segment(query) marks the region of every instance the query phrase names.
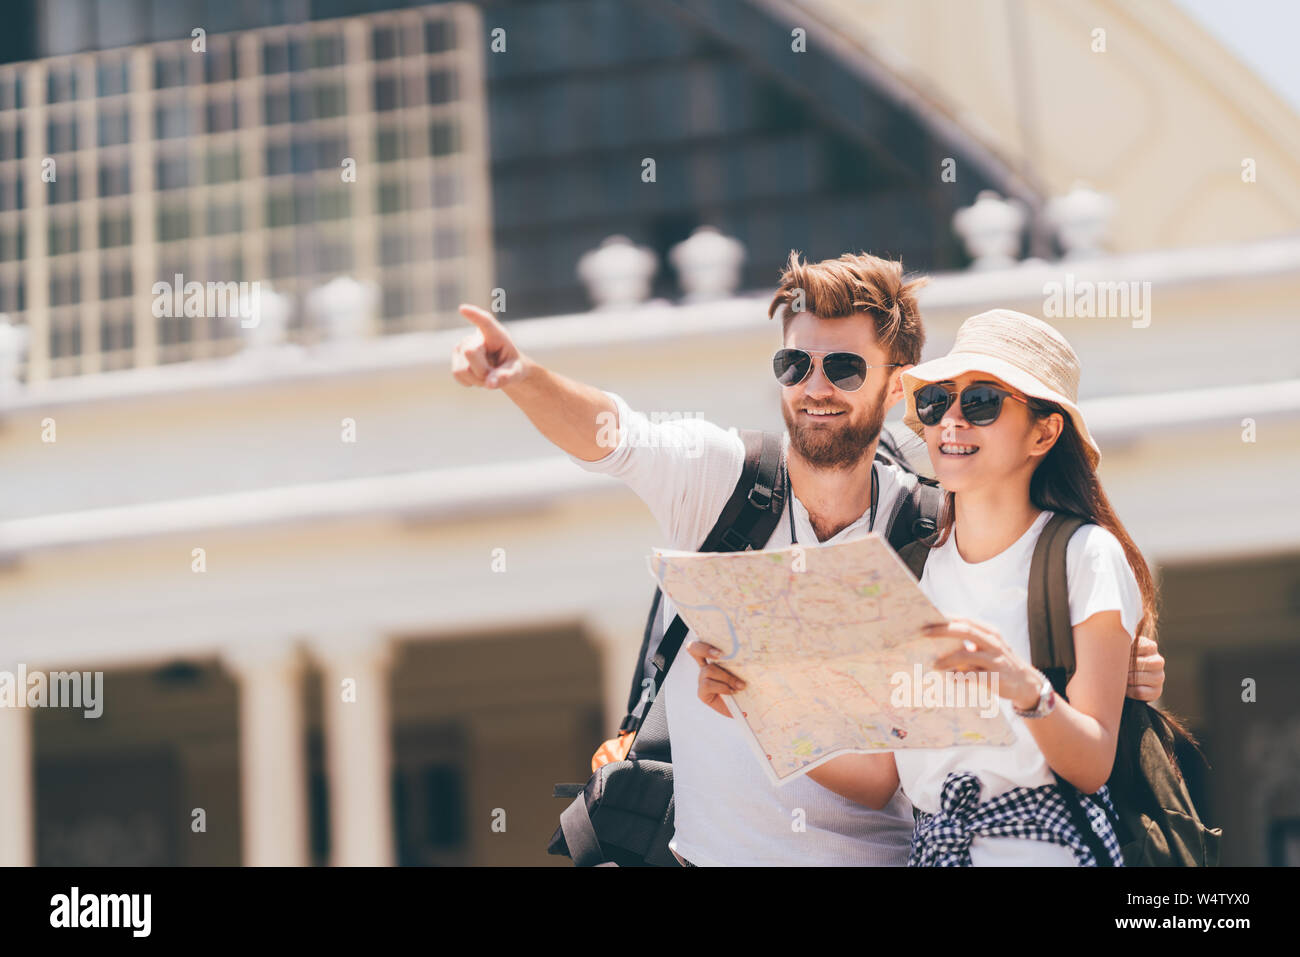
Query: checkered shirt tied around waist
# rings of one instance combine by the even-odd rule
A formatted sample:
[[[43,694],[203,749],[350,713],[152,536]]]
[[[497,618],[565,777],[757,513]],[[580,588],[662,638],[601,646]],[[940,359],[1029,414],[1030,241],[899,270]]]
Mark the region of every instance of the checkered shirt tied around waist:
[[[1061,790],[1054,783],[1035,788],[1017,787],[983,802],[979,801],[981,786],[979,778],[970,772],[953,772],[944,780],[939,814],[918,813],[907,866],[972,866],[970,848],[973,837],[1011,837],[1052,842],[1070,848],[1080,866],[1097,866],[1097,859],[1076,826]],[[1119,841],[1110,820],[1115,814],[1107,789],[1103,787],[1097,794],[1082,797],[1083,809],[1109,855],[1113,866],[1123,866]]]

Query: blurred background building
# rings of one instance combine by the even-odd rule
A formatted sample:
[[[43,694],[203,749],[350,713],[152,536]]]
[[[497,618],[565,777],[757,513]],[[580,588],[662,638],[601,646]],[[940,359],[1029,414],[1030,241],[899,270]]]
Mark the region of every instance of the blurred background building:
[[[560,808],[551,783],[585,779],[591,750],[617,727],[652,585],[643,558],[660,533],[629,491],[579,470],[542,440],[504,397],[463,390],[446,373],[462,300],[495,307],[537,359],[654,412],[705,416],[726,426],[780,428],[766,299],[791,248],[817,259],[864,248],[936,277],[923,295],[930,356],[946,351],[962,318],[998,305],[1055,322],[1082,355],[1084,409],[1103,448],[1102,476],[1120,513],[1160,574],[1168,705],[1192,719],[1215,769],[1192,783],[1207,815],[1226,830],[1225,863],[1300,863],[1300,511],[1292,501],[1300,460],[1300,120],[1295,109],[1175,3],[894,0],[563,0],[414,6],[346,0],[277,3],[60,0],[14,4],[0,55],[0,353],[0,668],[105,670],[104,716],[61,710],[0,710],[0,864],[541,863]],[[1052,284],[1100,290],[1108,309],[1051,315]],[[214,309],[206,286],[257,282],[239,309]],[[186,282],[205,287],[186,316]]]

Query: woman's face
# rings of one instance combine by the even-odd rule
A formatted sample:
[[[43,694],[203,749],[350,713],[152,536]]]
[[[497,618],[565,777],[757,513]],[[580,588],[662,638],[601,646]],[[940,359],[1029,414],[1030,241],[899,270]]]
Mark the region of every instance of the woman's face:
[[[956,492],[983,487],[1002,482],[1024,470],[1031,473],[1052,443],[1048,441],[1044,447],[1044,429],[1052,433],[1051,422],[1035,418],[1026,405],[1024,394],[993,375],[976,371],[937,384],[958,395],[969,385],[988,384],[1009,392],[995,421],[987,426],[974,426],[964,418],[958,398],[952,401],[938,424],[924,427],[924,434],[936,477],[946,490]]]

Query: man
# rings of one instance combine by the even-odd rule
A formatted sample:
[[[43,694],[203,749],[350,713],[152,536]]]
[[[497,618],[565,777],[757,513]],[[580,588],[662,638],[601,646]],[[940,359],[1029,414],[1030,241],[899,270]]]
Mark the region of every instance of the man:
[[[782,311],[784,349],[779,356],[782,412],[786,425],[790,497],[766,548],[786,548],[793,542],[831,544],[881,531],[896,502],[917,480],[911,473],[873,461],[885,413],[903,398],[901,373],[919,361],[925,337],[915,294],[925,280],[904,280],[901,264],[866,255],[850,255],[809,265],[792,253],[768,312]],[[670,847],[683,861],[698,865],[901,865],[906,863],[913,823],[910,805],[900,791],[882,811],[873,811],[802,777],[779,788],[769,783],[738,724],[703,703],[697,692],[699,670],[681,657],[662,685],[673,754],[676,835]],[[503,390],[544,435],[584,468],[621,478],[647,503],[674,549],[699,549],[741,475],[745,451],[740,436],[698,418],[653,425],[620,398],[549,371],[519,352],[500,323],[484,310],[462,305],[461,313],[478,328],[453,350],[452,374],[461,384]],[[1138,682],[1131,680],[1130,695],[1152,701],[1163,687],[1163,660],[1149,641],[1140,650]],[[618,417],[618,442],[600,442],[612,417]],[[705,660],[699,642],[686,646],[698,663]],[[664,622],[675,614],[667,603]]]

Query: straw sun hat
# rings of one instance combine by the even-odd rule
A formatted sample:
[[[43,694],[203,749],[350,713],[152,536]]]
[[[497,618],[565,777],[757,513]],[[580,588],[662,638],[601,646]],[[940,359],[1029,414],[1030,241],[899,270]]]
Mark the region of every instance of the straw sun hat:
[[[969,318],[959,328],[952,350],[948,355],[922,363],[903,373],[906,408],[903,422],[923,437],[923,427],[916,415],[914,392],[925,384],[955,379],[965,372],[980,372],[990,374],[1027,396],[1056,403],[1068,413],[1084,443],[1091,465],[1095,469],[1100,459],[1100,451],[1089,431],[1077,404],[1080,363],[1075,351],[1058,331],[1043,321],[1025,314],[1005,309],[994,309]]]

